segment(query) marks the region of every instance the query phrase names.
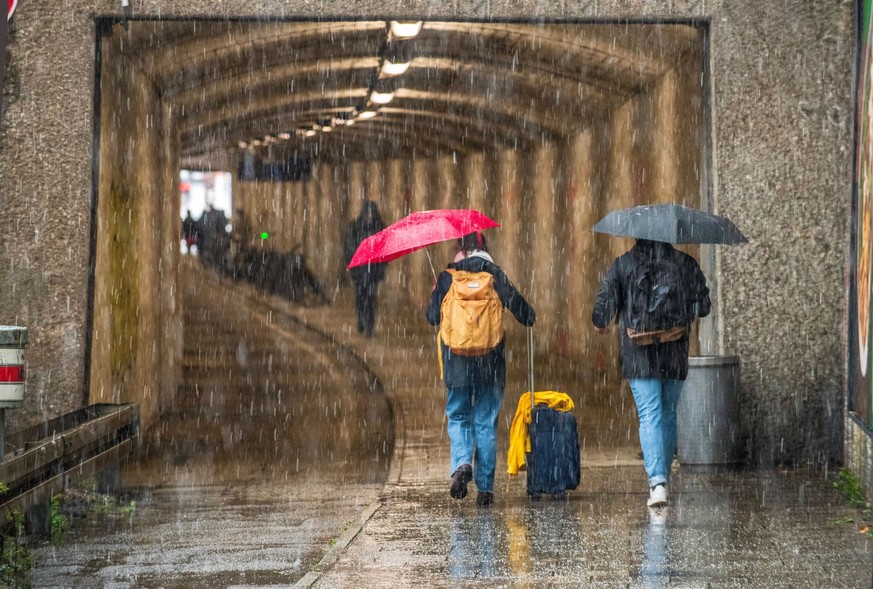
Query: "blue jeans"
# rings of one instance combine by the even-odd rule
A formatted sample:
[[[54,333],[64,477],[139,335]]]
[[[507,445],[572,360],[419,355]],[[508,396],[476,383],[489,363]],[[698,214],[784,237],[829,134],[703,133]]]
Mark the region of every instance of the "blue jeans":
[[[447,394],[446,414],[448,419],[448,431],[451,447],[451,474],[464,463],[473,465],[474,481],[479,492],[493,492],[493,483],[496,464],[496,427],[503,400],[503,386],[493,386],[448,387]]]
[[[644,466],[649,479],[650,488],[660,484],[666,484],[669,477],[671,464],[676,448],[676,409],[684,381],[652,378],[636,378],[628,380],[636,404],[640,423],[639,434],[644,460]]]

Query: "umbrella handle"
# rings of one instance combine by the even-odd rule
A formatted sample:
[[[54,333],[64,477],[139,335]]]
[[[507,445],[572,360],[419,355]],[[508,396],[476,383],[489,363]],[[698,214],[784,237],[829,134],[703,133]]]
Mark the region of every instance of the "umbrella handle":
[[[424,248],[425,253],[426,253],[435,282],[436,282],[437,278],[432,260],[428,248]]]

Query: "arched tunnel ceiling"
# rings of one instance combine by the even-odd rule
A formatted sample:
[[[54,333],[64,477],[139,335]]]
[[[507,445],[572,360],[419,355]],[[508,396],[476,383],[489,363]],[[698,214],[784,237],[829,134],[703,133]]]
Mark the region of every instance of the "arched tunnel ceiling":
[[[160,20],[115,25],[113,33],[179,116],[183,160],[201,166],[225,167],[234,162],[242,145],[269,159],[281,159],[300,151],[328,159],[380,159],[484,151],[506,146],[521,148],[573,134],[641,91],[683,59],[698,54],[701,29],[679,24],[556,24],[425,22],[417,37],[403,41],[390,36],[388,21],[291,22],[213,21],[172,21]],[[356,119],[373,89],[394,92],[394,99],[369,120]],[[406,73],[391,78],[378,75],[384,58],[392,56],[411,63]],[[315,126],[319,130],[309,138],[302,134]]]

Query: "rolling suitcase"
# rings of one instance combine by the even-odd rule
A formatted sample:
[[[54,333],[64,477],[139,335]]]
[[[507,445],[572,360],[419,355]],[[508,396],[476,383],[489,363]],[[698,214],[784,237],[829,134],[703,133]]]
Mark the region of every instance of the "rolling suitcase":
[[[531,391],[531,421],[528,427],[531,449],[526,455],[527,485],[527,494],[533,499],[539,499],[543,493],[561,498],[565,496],[566,491],[575,489],[580,481],[580,454],[577,422],[572,412],[553,409],[545,405],[533,406],[534,397],[533,366],[533,331],[528,329],[528,340],[529,391]]]

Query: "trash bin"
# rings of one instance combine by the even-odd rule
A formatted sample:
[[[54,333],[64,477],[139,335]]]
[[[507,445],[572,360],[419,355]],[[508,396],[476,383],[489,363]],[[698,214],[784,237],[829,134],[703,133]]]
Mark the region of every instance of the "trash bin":
[[[20,408],[23,404],[25,384],[24,348],[27,343],[27,329],[22,327],[8,326],[0,326],[0,409],[13,408]]]
[[[701,356],[689,358],[689,370],[677,409],[677,451],[680,462],[683,466],[736,466],[742,462],[742,449],[740,437],[740,407],[739,398],[740,364],[737,356]]]

